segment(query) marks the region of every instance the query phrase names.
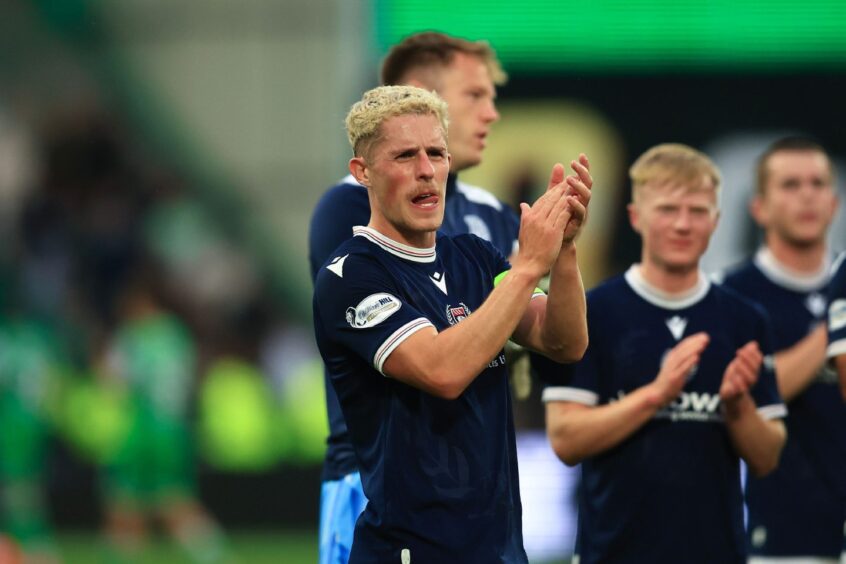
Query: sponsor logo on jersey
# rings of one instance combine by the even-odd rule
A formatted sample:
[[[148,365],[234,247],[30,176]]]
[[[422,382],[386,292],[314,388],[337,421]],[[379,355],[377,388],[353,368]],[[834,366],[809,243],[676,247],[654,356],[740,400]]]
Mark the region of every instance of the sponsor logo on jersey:
[[[463,302],[455,306],[449,305],[446,308],[446,316],[450,325],[455,325],[470,315],[471,311]]]
[[[685,391],[669,404],[657,412],[653,418],[658,419],[668,419],[672,421],[719,422],[723,420],[720,408],[721,402],[719,395],[705,392]],[[618,392],[616,400],[623,399],[626,394],[622,390]]]
[[[377,325],[398,311],[401,307],[401,303],[395,296],[385,293],[377,293],[364,298],[357,306],[347,308],[346,313],[346,321],[354,328],[361,329]]]
[[[496,368],[500,366],[506,366],[506,354],[501,354],[496,357],[488,364],[488,368]]]

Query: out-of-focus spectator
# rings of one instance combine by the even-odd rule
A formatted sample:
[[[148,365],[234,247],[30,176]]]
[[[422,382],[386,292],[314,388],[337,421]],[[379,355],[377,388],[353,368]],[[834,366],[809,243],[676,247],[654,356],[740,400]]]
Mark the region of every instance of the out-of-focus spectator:
[[[8,534],[18,546],[26,562],[50,563],[59,561],[52,537],[44,491],[49,430],[47,419],[47,401],[59,371],[61,355],[59,341],[47,326],[24,313],[13,283],[8,283],[2,292],[4,302],[0,315],[0,528]]]
[[[213,562],[221,559],[224,552],[223,538],[217,526],[197,499],[195,459],[189,414],[189,407],[196,375],[196,347],[192,335],[180,320],[162,308],[155,292],[150,272],[146,268],[123,292],[119,307],[120,321],[108,344],[103,370],[115,384],[124,388],[130,399],[132,422],[123,443],[105,473],[107,532],[111,548],[121,554],[131,554],[139,550],[145,538],[149,518],[159,518],[169,534],[198,562]]]

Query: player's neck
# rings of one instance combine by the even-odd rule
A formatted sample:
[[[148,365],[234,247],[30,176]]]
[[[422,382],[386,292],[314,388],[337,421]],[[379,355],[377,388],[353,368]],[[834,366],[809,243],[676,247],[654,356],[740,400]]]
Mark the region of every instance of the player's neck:
[[[640,274],[647,283],[657,289],[668,294],[678,294],[690,291],[699,284],[700,273],[697,265],[687,268],[669,268],[652,262],[644,257],[640,265]]]
[[[397,243],[420,249],[430,249],[434,247],[436,242],[436,231],[418,231],[404,232],[399,230],[390,223],[386,221],[382,222],[374,220],[372,216],[368,227],[378,232],[389,239]]]
[[[778,263],[787,269],[801,274],[813,274],[819,272],[825,265],[827,253],[827,248],[824,240],[803,246],[792,244],[775,235],[768,234],[766,238],[766,246]]]

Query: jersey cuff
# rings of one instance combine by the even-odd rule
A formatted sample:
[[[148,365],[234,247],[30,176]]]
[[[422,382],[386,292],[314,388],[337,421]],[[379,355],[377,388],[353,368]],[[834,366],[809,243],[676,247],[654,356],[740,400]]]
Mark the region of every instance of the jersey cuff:
[[[377,350],[373,359],[373,364],[376,369],[384,375],[383,368],[384,363],[388,357],[403,341],[416,332],[428,326],[434,327],[432,323],[427,319],[422,317],[413,320],[402,326],[389,336]]]
[[[758,408],[757,413],[761,415],[762,418],[769,420],[783,418],[787,416],[788,412],[785,404],[781,403],[782,404],[774,404]]]
[[[599,398],[597,394],[588,390],[578,388],[566,387],[548,387],[543,390],[542,399],[544,403],[556,401],[562,401],[573,402],[591,406],[597,406]]]
[[[833,358],[842,354],[846,354],[846,338],[844,338],[830,343],[827,348],[827,358]]]
[[[546,293],[542,290],[538,288],[535,288],[534,292],[531,297],[530,299],[534,299],[540,297],[545,297]]]

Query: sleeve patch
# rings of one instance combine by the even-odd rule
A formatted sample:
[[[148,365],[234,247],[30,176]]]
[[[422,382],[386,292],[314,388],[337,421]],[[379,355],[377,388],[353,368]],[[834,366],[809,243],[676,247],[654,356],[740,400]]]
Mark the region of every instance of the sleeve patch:
[[[829,307],[828,315],[829,321],[829,331],[833,332],[846,327],[846,299],[835,299]]]
[[[353,307],[348,307],[346,311],[346,320],[352,328],[363,329],[375,326],[382,322],[398,311],[401,307],[402,303],[399,299],[392,295],[387,293],[377,293],[366,297]]]

